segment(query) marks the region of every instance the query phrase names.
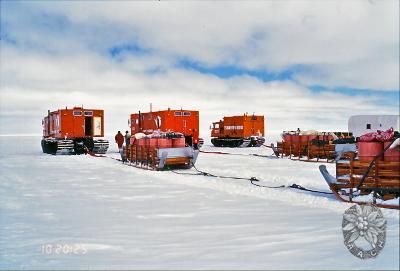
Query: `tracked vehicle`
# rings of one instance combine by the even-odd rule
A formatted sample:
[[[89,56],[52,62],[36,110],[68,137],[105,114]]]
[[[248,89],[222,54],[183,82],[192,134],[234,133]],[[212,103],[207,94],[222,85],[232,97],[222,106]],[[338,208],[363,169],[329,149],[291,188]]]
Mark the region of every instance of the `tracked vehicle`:
[[[71,109],[66,108],[51,112],[49,109],[47,116],[42,120],[43,132],[43,137],[41,141],[42,149],[44,153],[54,154],[58,154],[62,153],[67,154],[82,154],[88,151],[95,153],[106,153],[110,143],[107,140],[100,138],[104,136],[104,111],[97,109],[86,109],[82,107],[75,107]]]
[[[249,115],[245,114],[241,116],[236,116],[224,117],[222,121],[214,122],[211,131],[211,141],[214,146],[219,147],[258,147],[262,145],[265,141],[264,136],[264,116],[260,115]]]

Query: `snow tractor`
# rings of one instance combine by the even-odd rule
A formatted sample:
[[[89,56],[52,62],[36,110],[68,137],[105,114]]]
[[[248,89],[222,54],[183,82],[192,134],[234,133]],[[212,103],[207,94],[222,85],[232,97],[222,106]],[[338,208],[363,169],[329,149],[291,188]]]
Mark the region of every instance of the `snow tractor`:
[[[142,112],[131,114],[129,122],[131,129],[131,134],[133,135],[137,133],[143,133],[147,135],[151,134],[156,131],[179,133],[183,134],[185,140],[185,144],[194,148],[197,149],[204,143],[203,139],[199,138],[199,111],[187,110],[179,109],[181,110],[171,110],[169,107],[168,110],[142,113]]]
[[[82,107],[75,107],[71,109],[66,108],[51,112],[48,110],[47,116],[42,120],[43,132],[43,137],[41,143],[42,149],[44,153],[55,154],[63,153],[68,154],[81,154],[89,152],[105,154],[109,146],[109,141],[100,138],[104,136],[104,110],[92,109],[85,109]]]
[[[265,141],[264,137],[264,116],[260,115],[249,115],[245,114],[241,116],[233,116],[225,117],[218,122],[214,122],[211,131],[211,141],[214,146],[219,147],[258,147],[262,145]]]

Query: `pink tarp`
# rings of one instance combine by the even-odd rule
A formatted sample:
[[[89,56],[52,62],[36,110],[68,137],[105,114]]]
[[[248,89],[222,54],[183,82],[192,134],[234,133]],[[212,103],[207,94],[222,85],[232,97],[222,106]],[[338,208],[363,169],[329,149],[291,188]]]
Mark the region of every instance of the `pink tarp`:
[[[373,132],[365,134],[359,137],[359,142],[374,142],[372,141],[386,142],[391,141],[394,137],[394,132],[393,128],[391,128],[386,131],[382,131],[378,130],[377,132]]]

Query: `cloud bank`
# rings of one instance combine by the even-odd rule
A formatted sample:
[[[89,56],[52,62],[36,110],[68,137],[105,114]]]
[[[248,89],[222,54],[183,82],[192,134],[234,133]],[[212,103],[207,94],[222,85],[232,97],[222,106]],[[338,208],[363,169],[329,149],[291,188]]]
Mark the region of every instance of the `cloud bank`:
[[[154,109],[181,107],[200,110],[202,136],[207,136],[209,123],[230,114],[254,113],[266,115],[266,130],[303,129],[346,130],[348,117],[355,114],[394,114],[398,113],[399,69],[399,10],[397,1],[317,1],[192,2],[64,2],[1,2],[1,31],[0,134],[17,133],[40,133],[42,116],[50,109],[81,105],[106,109],[106,133],[126,129],[129,113],[147,110],[151,101]],[[223,68],[229,75],[221,76]]]

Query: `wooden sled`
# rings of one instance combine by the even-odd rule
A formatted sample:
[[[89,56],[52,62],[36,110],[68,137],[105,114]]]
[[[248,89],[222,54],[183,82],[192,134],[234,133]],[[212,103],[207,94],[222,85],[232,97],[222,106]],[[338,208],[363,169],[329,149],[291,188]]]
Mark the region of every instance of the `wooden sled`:
[[[386,201],[398,199],[400,195],[400,162],[378,161],[368,162],[360,161],[355,159],[355,153],[345,153],[343,159],[337,161],[336,166],[336,177],[333,177],[327,170],[325,165],[320,165],[319,170],[336,198],[344,202],[360,204],[373,204],[382,208],[399,209],[399,199],[396,204],[384,202]]]
[[[195,150],[191,147],[167,148],[157,148],[146,146],[139,146],[135,144],[130,146],[129,148],[124,148],[124,162],[126,162],[133,166],[141,168],[156,170],[160,170],[174,168],[191,168],[196,162],[200,150]]]
[[[278,157],[288,157],[293,160],[297,160],[307,162],[326,162],[330,163],[334,162],[336,155],[335,148],[335,144],[317,145],[313,145],[309,142],[295,142],[297,143],[289,142],[283,142],[277,142],[276,152]]]

